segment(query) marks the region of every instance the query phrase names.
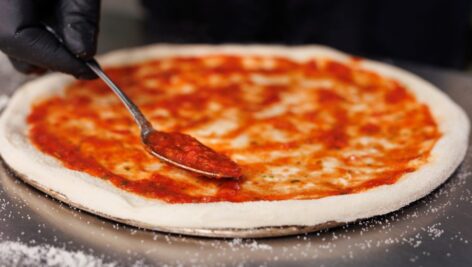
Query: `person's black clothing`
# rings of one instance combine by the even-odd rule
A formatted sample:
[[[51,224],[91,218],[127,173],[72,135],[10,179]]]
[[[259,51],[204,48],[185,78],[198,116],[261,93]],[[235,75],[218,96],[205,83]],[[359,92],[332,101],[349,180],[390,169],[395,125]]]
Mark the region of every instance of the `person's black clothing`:
[[[178,43],[277,43],[294,45],[303,44],[325,44],[352,53],[368,56],[397,58],[443,66],[460,68],[465,65],[469,24],[470,0],[422,0],[418,1],[392,0],[379,1],[373,0],[141,0],[148,11],[148,33],[151,41]]]

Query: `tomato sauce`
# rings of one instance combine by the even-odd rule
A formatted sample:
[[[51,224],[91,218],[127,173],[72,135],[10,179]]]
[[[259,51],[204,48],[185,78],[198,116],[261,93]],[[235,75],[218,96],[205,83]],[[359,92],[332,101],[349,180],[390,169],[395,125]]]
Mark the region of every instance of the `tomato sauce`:
[[[382,185],[394,184],[406,174],[413,172],[428,162],[430,153],[441,134],[434,118],[426,105],[421,103],[400,83],[361,68],[361,60],[350,63],[311,59],[303,62],[280,57],[210,55],[199,57],[181,57],[155,60],[136,65],[105,69],[108,73],[140,107],[156,129],[170,134],[151,137],[155,149],[179,162],[240,179],[210,179],[181,170],[163,163],[148,153],[141,143],[139,130],[126,110],[109,89],[100,81],[79,81],[69,86],[64,94],[37,101],[28,117],[30,141],[42,152],[57,159],[67,168],[86,173],[109,182],[118,188],[148,198],[157,199],[170,203],[237,202],[269,200],[309,199],[360,192]]]
[[[233,178],[238,179],[241,175],[241,169],[236,163],[224,155],[218,153],[201,143],[196,139],[188,135],[177,132],[168,133],[164,132],[152,131],[146,139],[146,143],[151,147],[153,151],[167,158],[168,159],[191,168],[215,174],[217,178]]]

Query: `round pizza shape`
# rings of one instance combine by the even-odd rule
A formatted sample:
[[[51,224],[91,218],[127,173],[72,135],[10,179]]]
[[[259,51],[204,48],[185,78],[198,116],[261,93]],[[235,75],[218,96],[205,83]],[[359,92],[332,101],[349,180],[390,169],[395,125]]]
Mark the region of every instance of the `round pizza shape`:
[[[436,87],[414,75],[395,67],[347,55],[329,48],[317,46],[295,47],[263,46],[193,46],[159,45],[113,52],[99,58],[107,74],[135,101],[157,130],[188,135],[239,164],[242,175],[240,179],[214,179],[197,175],[171,166],[150,155],[142,145],[138,128],[124,106],[102,80],[78,81],[64,74],[50,74],[28,83],[19,88],[2,115],[0,122],[0,153],[7,164],[26,182],[71,205],[114,220],[141,227],[178,233],[213,236],[268,236],[307,231],[392,212],[424,196],[445,181],[460,163],[465,155],[469,132],[469,120],[463,111]]]

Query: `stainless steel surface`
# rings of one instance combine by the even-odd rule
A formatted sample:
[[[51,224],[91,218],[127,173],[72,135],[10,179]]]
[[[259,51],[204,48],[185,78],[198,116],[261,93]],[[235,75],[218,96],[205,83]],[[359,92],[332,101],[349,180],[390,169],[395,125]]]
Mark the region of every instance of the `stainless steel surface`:
[[[470,147],[465,160],[447,182],[428,196],[394,213],[307,235],[257,240],[191,238],[138,229],[103,219],[69,207],[28,186],[0,167],[0,267],[4,249],[1,245],[8,241],[23,244],[31,248],[49,246],[73,253],[80,251],[96,260],[98,265],[110,263],[119,266],[177,265],[218,266],[332,266],[472,266],[472,226],[472,152]],[[465,74],[409,64],[400,65],[416,73],[440,87],[472,117],[472,77]],[[23,77],[2,70],[4,61],[0,61],[0,94],[9,94]],[[102,51],[120,46],[120,40],[128,34],[121,32],[116,35],[103,35],[107,31],[102,28],[102,35],[113,47],[101,47]],[[127,45],[141,43],[140,38],[128,39],[121,42]],[[12,82],[4,84],[7,79]]]

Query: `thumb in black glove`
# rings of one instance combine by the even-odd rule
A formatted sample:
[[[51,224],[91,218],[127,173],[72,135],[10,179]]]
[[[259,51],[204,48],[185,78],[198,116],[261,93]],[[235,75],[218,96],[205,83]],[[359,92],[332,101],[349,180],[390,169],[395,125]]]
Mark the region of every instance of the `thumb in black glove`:
[[[47,69],[71,74],[80,79],[92,79],[97,77],[80,59],[86,60],[92,58],[96,51],[100,5],[100,0],[0,0],[0,50],[8,55],[13,65],[18,71],[26,73],[41,73]],[[55,34],[48,31],[47,27],[54,30]]]

